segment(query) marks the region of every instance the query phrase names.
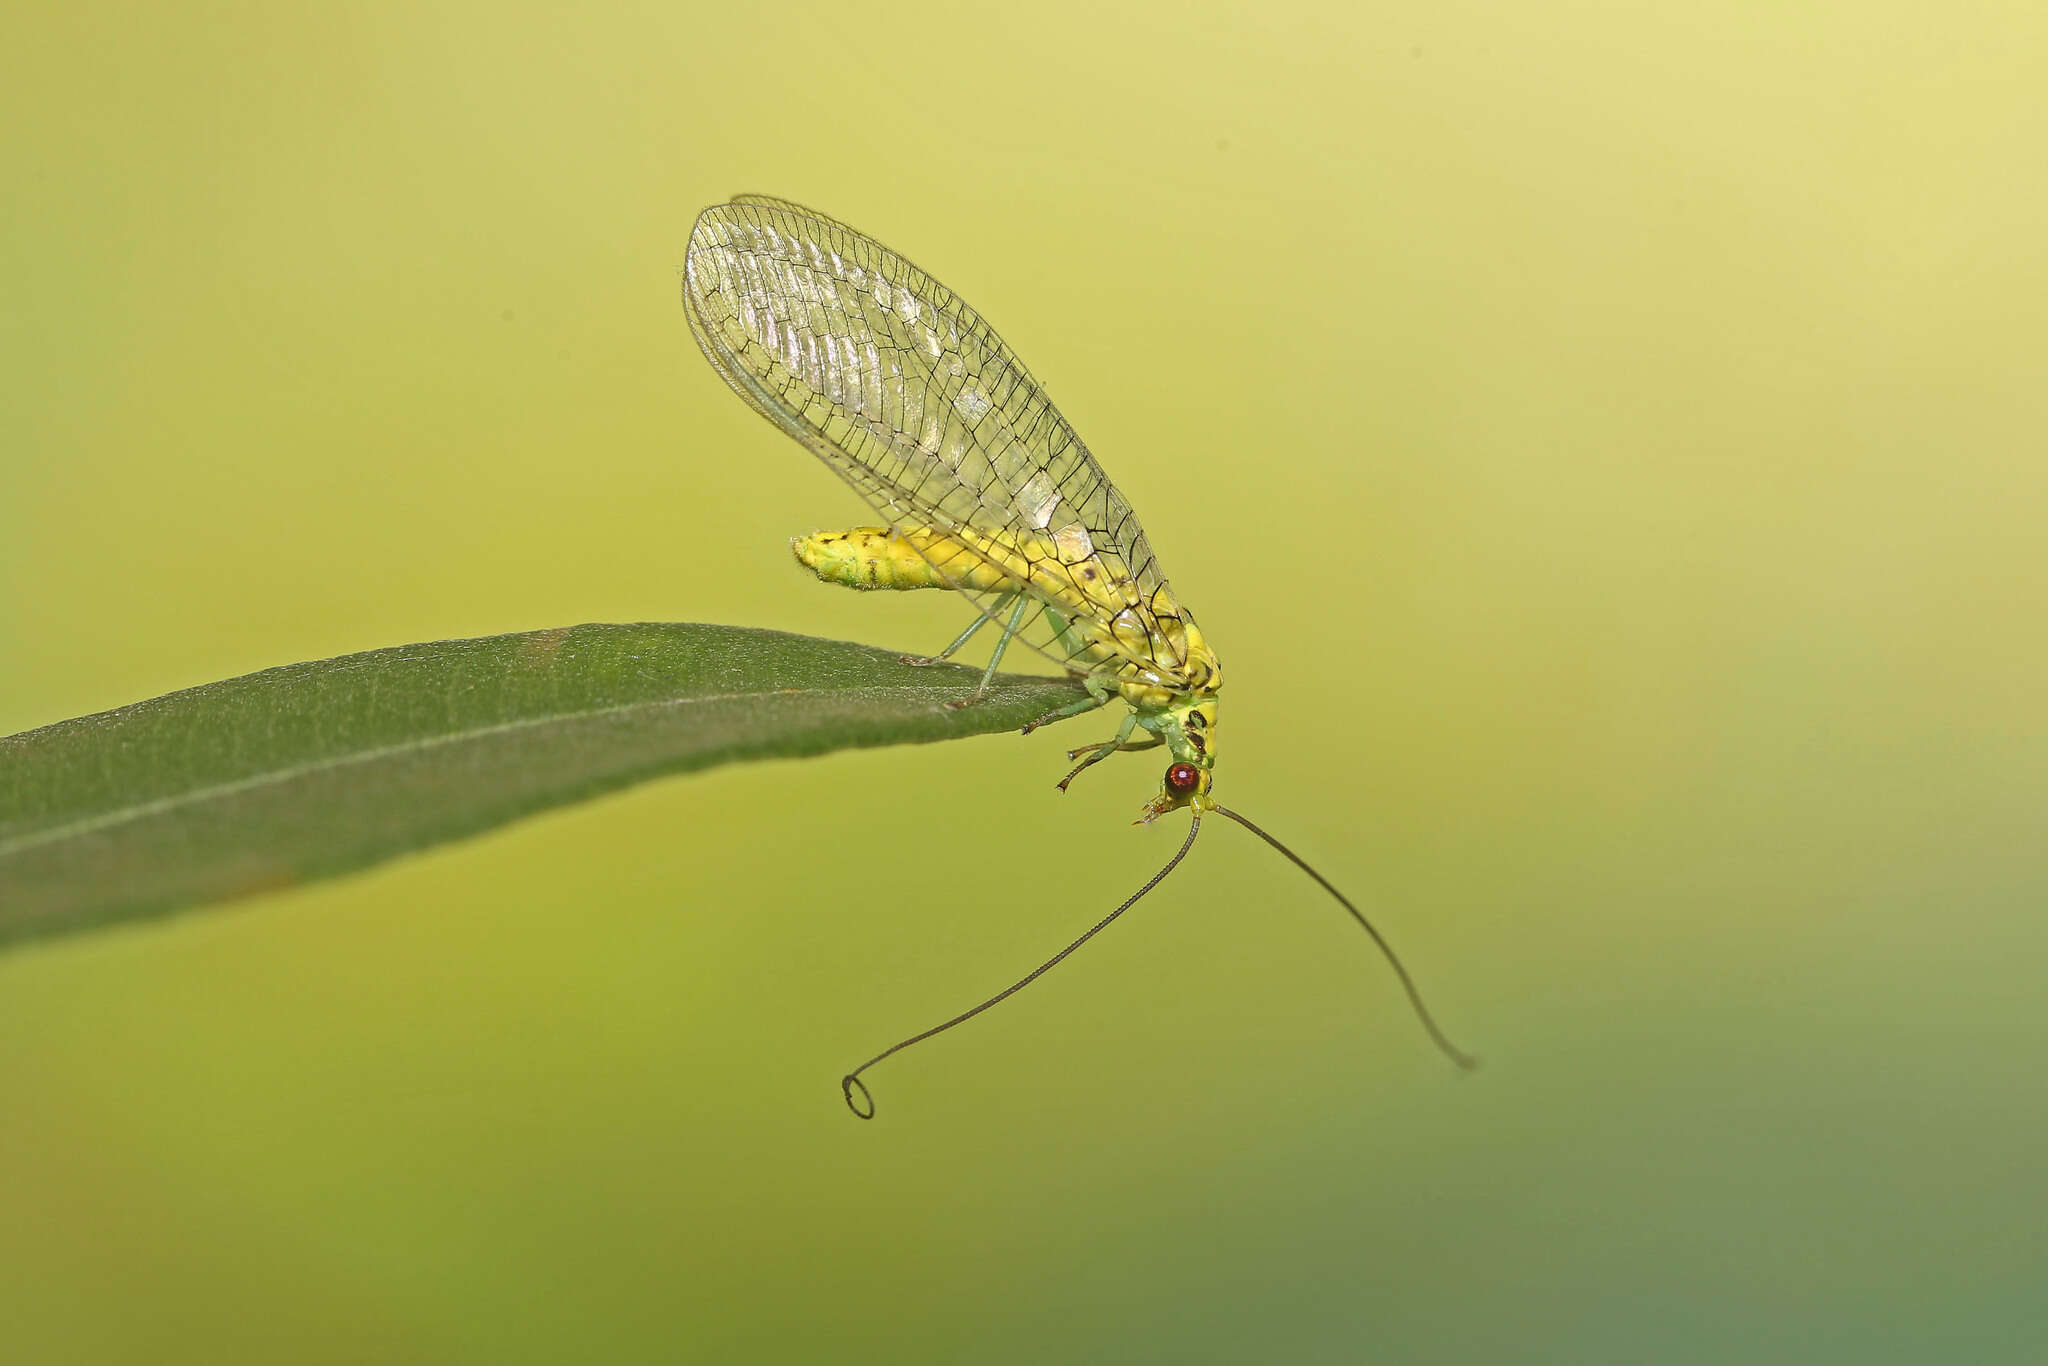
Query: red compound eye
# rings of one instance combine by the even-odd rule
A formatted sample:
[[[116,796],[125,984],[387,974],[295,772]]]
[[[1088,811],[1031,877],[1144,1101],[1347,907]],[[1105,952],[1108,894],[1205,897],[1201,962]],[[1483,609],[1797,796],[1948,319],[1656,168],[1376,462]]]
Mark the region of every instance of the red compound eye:
[[[1168,789],[1176,793],[1188,793],[1194,791],[1200,783],[1200,772],[1194,765],[1182,762],[1171,765],[1166,772],[1165,783]]]

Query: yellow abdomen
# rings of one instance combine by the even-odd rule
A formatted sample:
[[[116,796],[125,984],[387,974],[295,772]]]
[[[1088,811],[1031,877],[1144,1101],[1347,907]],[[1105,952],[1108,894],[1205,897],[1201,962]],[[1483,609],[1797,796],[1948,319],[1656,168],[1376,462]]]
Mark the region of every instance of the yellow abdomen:
[[[903,591],[930,588],[956,590],[1015,592],[1022,586],[1001,568],[937,531],[922,528],[896,532],[883,528],[855,528],[847,531],[821,532],[792,540],[795,557],[823,581],[863,590],[888,589]]]
[[[1088,667],[1106,667],[1121,677],[1127,701],[1143,709],[1157,709],[1181,693],[1213,694],[1221,684],[1220,667],[1192,620],[1162,584],[1145,595],[1128,576],[1058,537],[1017,540],[1002,532],[962,529],[949,533],[925,526],[899,529],[864,527],[794,538],[791,544],[796,559],[823,581],[862,590],[940,589],[999,594],[1027,593],[1056,609],[1058,641],[1070,660]]]

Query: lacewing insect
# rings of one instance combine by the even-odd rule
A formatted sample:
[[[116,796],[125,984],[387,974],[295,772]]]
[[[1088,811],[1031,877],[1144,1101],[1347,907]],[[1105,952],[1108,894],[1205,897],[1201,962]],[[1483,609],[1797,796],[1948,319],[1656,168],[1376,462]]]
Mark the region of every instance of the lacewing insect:
[[[1058,964],[1158,885],[1190,851],[1207,812],[1240,823],[1314,879],[1358,921],[1389,961],[1423,1027],[1460,1068],[1477,1065],[1443,1036],[1391,946],[1347,898],[1284,844],[1212,797],[1222,668],[1191,615],[1172,593],[1134,512],[1020,360],[975,311],[911,262],[843,223],[786,200],[749,195],[705,209],[693,226],[684,266],[683,299],[693,335],[714,369],[751,407],[814,454],[867,500],[880,524],[801,537],[792,542],[797,560],[824,581],[858,589],[939,590],[960,594],[976,614],[966,630],[933,658],[904,657],[909,667],[951,657],[990,624],[998,635],[979,688],[954,706],[978,702],[1012,641],[1033,650],[1080,679],[1087,695],[1024,726],[1025,731],[1120,700],[1126,709],[1112,738],[1069,751],[1075,763],[1058,788],[1113,753],[1165,748],[1169,759],[1159,792],[1140,809],[1140,824],[1185,807],[1191,814],[1189,833],[1169,861],[1130,897],[1052,958],[1004,991],[945,1022],[893,1045],[842,1077],[842,1093],[856,1116],[872,1118],[875,1103],[860,1075],[879,1061],[987,1011]]]

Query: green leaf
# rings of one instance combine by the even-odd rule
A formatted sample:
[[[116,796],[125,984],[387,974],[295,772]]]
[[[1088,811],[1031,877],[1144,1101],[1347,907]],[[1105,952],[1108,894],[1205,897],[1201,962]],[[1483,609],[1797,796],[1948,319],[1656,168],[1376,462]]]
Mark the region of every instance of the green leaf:
[[[697,624],[596,625],[398,647],[262,671],[0,739],[0,942],[63,932],[328,877],[641,781],[742,759],[804,756],[850,747],[937,740],[1008,730],[1086,695],[1074,680],[999,675],[982,703],[955,710],[943,704],[970,695],[979,671],[952,665],[909,668],[891,651],[770,631]]]

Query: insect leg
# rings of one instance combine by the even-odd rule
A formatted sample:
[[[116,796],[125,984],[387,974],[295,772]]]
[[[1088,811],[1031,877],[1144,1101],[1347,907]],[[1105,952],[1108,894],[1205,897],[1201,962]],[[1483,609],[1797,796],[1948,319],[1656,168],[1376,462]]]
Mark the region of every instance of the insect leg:
[[[904,655],[899,657],[901,663],[915,667],[925,667],[948,659],[968,642],[991,619],[986,616],[977,615],[969,626],[937,655],[928,657]]]
[[[1082,714],[1106,704],[1113,695],[1112,686],[1101,674],[1086,674],[1081,678],[1088,695],[1068,705],[1058,708],[1032,720],[1020,728],[1020,734],[1027,734],[1045,725]]]
[[[1019,592],[1016,596],[1016,604],[1003,628],[979,685],[969,698],[947,703],[948,707],[959,709],[981,700],[997,670],[1009,641],[1021,628],[1024,616],[1032,600],[1028,595]]]
[[[1083,771],[1115,752],[1145,750],[1164,743],[1163,739],[1155,735],[1136,742],[1130,742],[1128,738],[1137,724],[1137,713],[1133,711],[1126,714],[1123,724],[1112,740],[1080,747],[1069,751],[1068,758],[1082,760],[1057,784],[1058,790],[1065,791],[1069,783]]]
[[[1122,737],[1128,733],[1130,726],[1125,726],[1116,739],[1078,747],[1067,752],[1069,759],[1076,759],[1084,754],[1099,750],[1113,752],[1133,752],[1151,749],[1167,743],[1162,736],[1150,735],[1143,739],[1135,741],[1125,741]]]

